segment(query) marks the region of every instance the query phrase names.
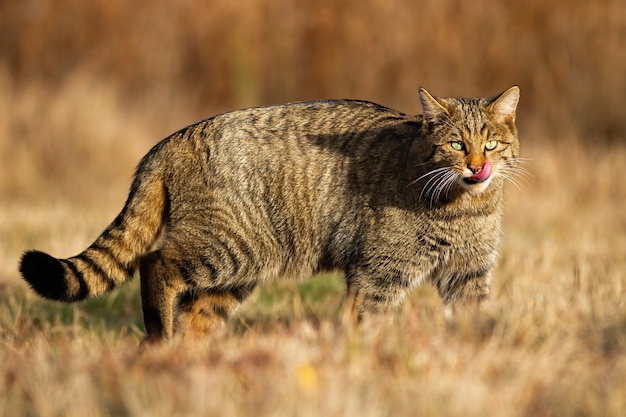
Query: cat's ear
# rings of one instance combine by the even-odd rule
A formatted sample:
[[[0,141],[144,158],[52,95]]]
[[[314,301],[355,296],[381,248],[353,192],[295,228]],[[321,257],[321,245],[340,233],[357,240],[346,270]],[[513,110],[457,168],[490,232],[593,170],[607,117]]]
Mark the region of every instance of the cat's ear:
[[[427,90],[422,87],[419,90],[419,96],[420,100],[423,110],[423,116],[425,120],[430,120],[432,121],[437,119],[441,116],[449,116],[449,113],[442,102],[430,94]]]
[[[502,123],[513,123],[515,120],[517,104],[518,104],[520,95],[520,90],[518,86],[513,86],[494,98],[492,102],[489,106],[489,109],[494,116],[497,122]]]

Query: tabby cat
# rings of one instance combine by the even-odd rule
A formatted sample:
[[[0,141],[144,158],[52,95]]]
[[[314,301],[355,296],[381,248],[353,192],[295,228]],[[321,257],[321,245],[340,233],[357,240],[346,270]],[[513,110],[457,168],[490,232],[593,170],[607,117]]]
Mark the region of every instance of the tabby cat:
[[[99,296],[129,281],[139,267],[142,305],[148,340],[170,339],[174,334],[201,335],[224,323],[256,285],[277,277],[305,278],[326,269],[344,272],[348,290],[343,313],[357,323],[369,315],[385,312],[400,304],[412,288],[426,281],[433,283],[445,304],[481,300],[487,295],[500,244],[504,181],[516,171],[519,147],[514,119],[520,91],[515,85],[494,98],[436,98],[423,89],[418,92],[424,115],[408,115],[367,101],[347,100],[314,101],[241,110],[218,115],[182,129],[158,143],[140,162],[124,209],[90,247],[74,257],[60,260],[40,251],[25,251],[19,266],[22,276],[38,294],[48,299],[71,302]]]

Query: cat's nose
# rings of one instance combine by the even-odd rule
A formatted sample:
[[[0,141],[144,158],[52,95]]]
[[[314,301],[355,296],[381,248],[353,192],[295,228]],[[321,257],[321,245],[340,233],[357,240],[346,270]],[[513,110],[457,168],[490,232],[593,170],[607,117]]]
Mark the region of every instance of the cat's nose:
[[[483,168],[483,165],[468,165],[468,169],[474,174],[476,174],[480,172]]]

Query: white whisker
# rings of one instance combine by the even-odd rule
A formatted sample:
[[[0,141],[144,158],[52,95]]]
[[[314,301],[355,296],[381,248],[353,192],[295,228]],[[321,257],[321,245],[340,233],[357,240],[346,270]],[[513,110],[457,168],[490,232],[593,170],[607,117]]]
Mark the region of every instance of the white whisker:
[[[523,186],[519,184],[519,182],[514,179],[510,176],[503,175],[503,178],[513,184],[518,190],[523,191]]]
[[[432,170],[413,181],[409,185],[414,184],[427,177],[428,179],[422,188],[419,198],[422,199],[428,198],[432,209],[436,202],[440,199],[442,195],[448,196],[447,195],[451,186],[458,179],[458,174],[450,167],[443,167]]]
[[[524,186],[529,185],[528,177],[532,177],[532,174],[526,169],[520,165],[529,163],[529,159],[525,158],[516,158],[510,160],[497,162],[497,166],[496,173],[507,181],[510,181],[514,186],[520,190],[523,190]]]
[[[435,175],[440,172],[443,171],[450,169],[446,167],[442,167],[444,168],[438,168],[428,172],[425,174],[414,180],[409,183],[406,187],[407,188],[415,184],[424,178],[431,175]]]
[[[441,179],[438,183],[437,186],[431,195],[430,207],[432,207],[434,202],[440,200],[442,194],[447,197],[449,190],[452,185],[456,180],[458,176],[454,171],[449,171],[444,175],[443,175]]]
[[[434,176],[427,181],[423,188],[421,193],[420,194],[420,199],[424,196],[431,194],[431,190],[433,191],[436,189],[437,185],[440,181],[441,178],[446,176],[447,172],[448,171],[443,171],[437,172]]]

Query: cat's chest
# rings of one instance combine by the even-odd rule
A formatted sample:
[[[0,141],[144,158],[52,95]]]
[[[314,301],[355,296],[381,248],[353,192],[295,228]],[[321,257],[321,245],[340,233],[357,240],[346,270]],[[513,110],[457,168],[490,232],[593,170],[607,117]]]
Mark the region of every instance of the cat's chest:
[[[498,250],[501,236],[501,217],[495,214],[487,216],[475,216],[466,218],[448,219],[430,222],[426,228],[419,231],[422,236],[416,240],[431,242],[431,246],[427,251],[430,263],[451,268],[464,268],[468,265],[485,262],[494,257]],[[420,252],[424,253],[424,248],[416,247],[416,253],[419,257]]]
[[[394,252],[406,259],[412,259],[416,263],[438,263],[452,260],[459,262],[489,253],[497,250],[500,239],[501,217],[498,212],[486,215],[460,216],[439,217],[413,213],[400,215],[386,216],[377,219],[375,227],[370,229],[373,246],[380,250]]]

